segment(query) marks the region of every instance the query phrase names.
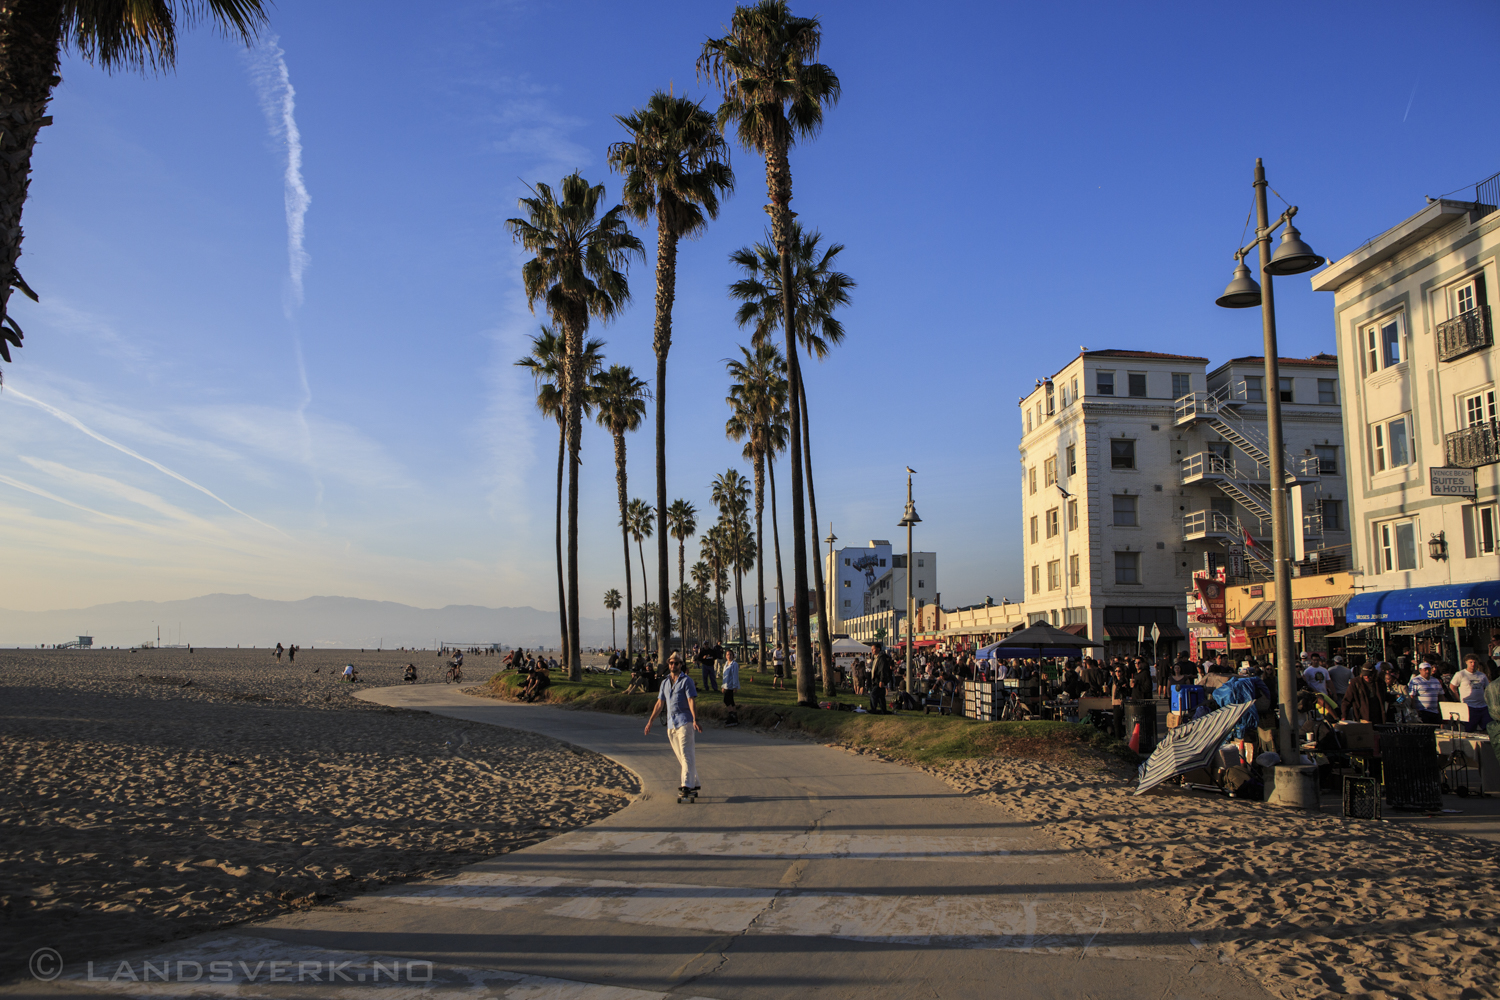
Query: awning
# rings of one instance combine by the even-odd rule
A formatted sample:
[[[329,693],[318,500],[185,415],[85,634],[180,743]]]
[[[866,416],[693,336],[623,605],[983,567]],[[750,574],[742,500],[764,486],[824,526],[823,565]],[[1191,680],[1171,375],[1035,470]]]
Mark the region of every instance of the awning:
[[[1334,623],[1334,611],[1346,607],[1350,594],[1327,597],[1294,599],[1292,603],[1294,627],[1331,627]],[[1244,619],[1241,625],[1256,624],[1275,624],[1276,614],[1276,601],[1262,601],[1256,605]]]
[[[1500,581],[1485,581],[1473,583],[1375,592],[1356,595],[1348,604],[1346,615],[1349,621],[1410,622],[1478,617],[1500,617]]]
[[[1394,636],[1413,636],[1446,626],[1446,621],[1439,620],[1406,625],[1395,629],[1390,633]]]
[[[1275,615],[1275,601],[1262,601],[1256,605],[1244,619],[1244,624],[1255,623],[1265,621],[1274,621]]]
[[[1112,638],[1138,640],[1140,625],[1118,624],[1106,624],[1105,629],[1108,636]],[[1184,638],[1184,633],[1178,625],[1159,623],[1155,626],[1159,629],[1160,639],[1179,639]],[[1146,625],[1146,639],[1151,639],[1151,625]],[[1071,626],[1064,629],[1071,631]],[[1081,632],[1074,634],[1085,634]]]
[[[1088,627],[1087,623],[1077,623],[1073,624],[1068,624],[1061,626],[1062,630],[1071,634],[1083,636],[1087,637],[1087,631]]]
[[[1375,623],[1361,623],[1333,632],[1328,633],[1323,637],[1328,639],[1345,637],[1363,632],[1375,627]]]

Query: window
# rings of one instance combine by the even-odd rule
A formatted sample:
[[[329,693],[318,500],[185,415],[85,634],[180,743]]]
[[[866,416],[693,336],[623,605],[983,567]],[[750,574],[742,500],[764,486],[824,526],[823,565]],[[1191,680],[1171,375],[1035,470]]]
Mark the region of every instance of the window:
[[[843,582],[843,586],[846,588],[850,588],[852,585],[852,581],[846,578]]]
[[[1036,470],[1034,466],[1027,469],[1027,476],[1030,494],[1035,494],[1037,491]]]
[[[1187,372],[1172,372],[1172,399],[1180,399],[1193,391],[1193,376]]]
[[[1247,376],[1244,380],[1246,391],[1246,400],[1250,402],[1265,402],[1262,377],[1256,376]]]
[[[918,589],[925,589],[925,580],[919,579],[918,582]]]
[[[1057,461],[1055,456],[1046,459],[1044,462],[1044,485],[1050,486],[1057,482]]]
[[[1060,533],[1059,522],[1060,509],[1055,507],[1047,510],[1045,517],[1045,523],[1046,537],[1051,538],[1056,536]]]
[[[1033,424],[1031,411],[1028,409],[1026,412],[1026,430],[1029,434],[1033,429]]]
[[[1035,406],[1035,415],[1037,426],[1040,427],[1043,419],[1042,408],[1040,400]]]
[[[1047,567],[1047,588],[1050,592],[1061,588],[1061,560],[1053,560],[1048,562]]]
[[[1338,405],[1337,379],[1318,379],[1318,403],[1324,404]]]
[[[1294,402],[1293,385],[1293,378],[1278,378],[1278,386],[1280,401],[1284,403]]]
[[[1373,425],[1372,430],[1372,440],[1374,460],[1374,472],[1378,473],[1410,464],[1410,453],[1408,443],[1408,430],[1405,416],[1394,420]]]
[[[917,566],[920,568],[925,567],[925,559],[920,557],[917,561]]]
[[[1035,564],[1031,568],[1031,589],[1033,594],[1040,594],[1040,566]]]
[[[1399,315],[1381,320],[1361,330],[1361,341],[1365,357],[1366,375],[1371,375],[1381,370],[1399,364],[1403,359],[1401,351],[1400,322]]]
[[[1067,522],[1069,530],[1078,530],[1079,526],[1078,509],[1078,503],[1076,499],[1074,500],[1069,500],[1067,506]]]
[[[925,599],[918,599],[916,602],[918,612],[925,607]]]
[[[1114,372],[1109,372],[1101,371],[1096,373],[1096,390],[1099,395],[1114,395]]]
[[[1494,505],[1464,507],[1463,527],[1466,558],[1495,555],[1497,550],[1497,533],[1500,533],[1500,508]]]
[[[881,559],[878,565],[882,568],[885,568],[887,565],[887,559]]]
[[[1069,405],[1070,399],[1068,387],[1064,387],[1061,391],[1061,405],[1064,409]]]
[[[1228,497],[1212,497],[1210,500],[1210,509],[1214,511],[1225,515],[1231,518],[1235,518],[1236,505],[1235,501]]]
[[[1075,375],[1071,380],[1071,396],[1075,401],[1079,396],[1079,384],[1078,379]]]
[[[1069,575],[1070,585],[1076,587],[1081,586],[1081,572],[1080,565],[1081,561],[1079,555],[1074,554],[1069,556]]]
[[[1135,441],[1131,439],[1115,439],[1110,441],[1111,451],[1111,469],[1135,469]]]
[[[1139,572],[1139,552],[1115,552],[1115,584],[1135,585],[1140,583]]]
[[[1385,522],[1376,526],[1377,572],[1417,569],[1416,544],[1416,526],[1414,521]]]
[[[1029,518],[1030,534],[1030,543],[1035,544],[1039,541],[1038,530],[1038,517],[1034,515]]]
[[[1343,531],[1342,504],[1339,500],[1322,500],[1321,505],[1321,512],[1324,531]]]
[[[845,599],[842,605],[846,608],[851,608],[851,600]]]
[[[1113,500],[1113,524],[1117,526],[1138,526],[1137,508],[1138,497],[1126,495],[1114,495]]]
[[[1474,275],[1449,288],[1449,317],[1455,318],[1464,313],[1472,311],[1486,303],[1482,275]]]
[[[851,563],[851,562],[850,558],[845,558],[844,561],[844,565],[848,567]]]
[[[1056,405],[1054,393],[1054,387],[1052,383],[1048,382],[1045,387],[1046,393],[1046,413],[1050,416],[1055,414],[1056,410]]]
[[[1068,445],[1065,452],[1066,460],[1066,469],[1067,475],[1071,476],[1075,475],[1077,471],[1076,464],[1076,446]]]
[[[1326,476],[1337,475],[1339,466],[1338,459],[1339,446],[1319,445],[1314,447],[1314,453],[1319,463],[1319,473]]]
[[[1496,395],[1495,390],[1487,390],[1483,392],[1461,397],[1459,409],[1459,424],[1461,429],[1489,422],[1493,422],[1497,420]]]
[[[1128,392],[1130,397],[1144,397],[1147,395],[1146,384],[1146,373],[1128,373]]]

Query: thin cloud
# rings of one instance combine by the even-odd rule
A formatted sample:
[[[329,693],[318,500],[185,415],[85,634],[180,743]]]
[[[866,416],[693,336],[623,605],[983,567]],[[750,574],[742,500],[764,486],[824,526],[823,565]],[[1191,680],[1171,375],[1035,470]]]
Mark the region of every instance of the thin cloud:
[[[292,288],[293,305],[300,306],[304,298],[304,274],[311,260],[304,247],[306,214],[311,200],[302,175],[302,145],[300,132],[295,119],[295,93],[278,36],[269,36],[251,55],[252,75],[273,138],[284,144],[286,155],[284,178],[284,192],[288,245],[289,276]]]

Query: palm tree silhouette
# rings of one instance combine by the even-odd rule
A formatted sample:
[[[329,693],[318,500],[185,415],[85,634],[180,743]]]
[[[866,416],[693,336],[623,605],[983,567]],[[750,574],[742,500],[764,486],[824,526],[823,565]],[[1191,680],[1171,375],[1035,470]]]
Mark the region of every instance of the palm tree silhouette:
[[[604,594],[604,606],[611,611],[612,629],[612,649],[618,649],[615,613],[621,608],[621,596],[618,589],[610,588]],[[628,567],[628,556],[627,558],[627,569]],[[627,623],[629,618],[627,613]]]
[[[684,568],[685,564],[685,541],[696,533],[696,510],[693,504],[680,498],[673,501],[667,512],[667,522],[670,533],[678,542],[679,594],[685,590]],[[687,615],[685,607],[679,606],[681,644],[685,654],[687,646]]]
[[[645,415],[648,393],[645,382],[636,377],[628,366],[614,365],[594,377],[591,395],[597,409],[597,423],[611,432],[614,443],[618,502],[620,511],[623,550],[626,575],[626,603],[627,621],[632,621],[633,601],[631,570],[628,555],[629,530],[626,523],[627,505],[627,478],[625,433],[638,429]],[[626,654],[633,657],[632,633],[628,628]]]
[[[767,466],[787,444],[786,409],[788,392],[784,360],[774,345],[766,342],[753,351],[741,346],[742,358],[727,361],[726,366],[732,381],[727,400],[732,412],[726,423],[726,435],[736,441],[744,440],[743,456],[752,461],[754,470],[758,645],[758,665],[762,672],[766,670],[765,595],[765,565],[763,518]],[[779,536],[775,554],[778,591],[781,579]],[[773,536],[777,532],[773,506]],[[784,615],[777,620],[784,626]]]
[[[634,498],[629,501],[625,511],[624,520],[629,532],[637,542],[640,556],[643,586],[643,593],[650,594],[644,558],[643,543],[644,538],[651,537],[654,529],[655,509],[642,498]],[[648,650],[651,645],[651,631],[655,621],[649,616],[645,618],[645,645]],[[655,606],[654,602],[643,602]]]

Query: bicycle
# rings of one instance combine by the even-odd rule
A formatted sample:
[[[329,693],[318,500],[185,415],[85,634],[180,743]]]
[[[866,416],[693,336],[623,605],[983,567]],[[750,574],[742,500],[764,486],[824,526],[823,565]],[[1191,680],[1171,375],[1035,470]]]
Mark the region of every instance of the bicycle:
[[[450,662],[445,679],[445,683],[461,683],[463,678],[462,673],[462,668],[460,664]]]

